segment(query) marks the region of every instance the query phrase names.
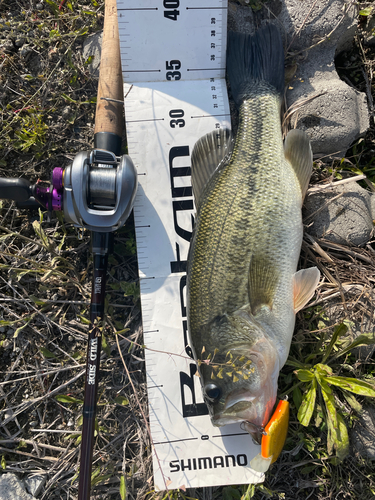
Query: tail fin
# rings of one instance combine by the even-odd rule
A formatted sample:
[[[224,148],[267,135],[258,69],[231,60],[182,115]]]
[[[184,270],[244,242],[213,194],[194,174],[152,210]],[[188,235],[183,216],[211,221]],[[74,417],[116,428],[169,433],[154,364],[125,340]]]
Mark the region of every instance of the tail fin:
[[[256,32],[253,36],[244,34],[231,32],[229,33],[227,53],[227,72],[231,86],[232,95],[238,107],[240,105],[249,89],[258,82],[265,81],[276,89],[276,92],[282,95],[284,91],[284,53],[282,41],[279,31],[275,25],[269,24]]]

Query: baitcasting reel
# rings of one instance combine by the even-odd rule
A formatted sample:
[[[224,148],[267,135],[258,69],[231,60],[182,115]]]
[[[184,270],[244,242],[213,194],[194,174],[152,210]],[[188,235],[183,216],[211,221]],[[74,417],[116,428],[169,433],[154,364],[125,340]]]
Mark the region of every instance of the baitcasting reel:
[[[72,163],[65,168],[57,167],[53,170],[51,183],[49,187],[42,186],[39,182],[33,185],[25,179],[0,179],[0,199],[11,199],[17,202],[17,206],[26,208],[38,204],[49,210],[63,211],[66,220],[79,227],[98,232],[111,232],[117,230],[124,224],[132,209],[137,187],[137,172],[131,159],[127,154],[119,157],[109,151],[97,149],[90,151],[84,151],[77,154]]]

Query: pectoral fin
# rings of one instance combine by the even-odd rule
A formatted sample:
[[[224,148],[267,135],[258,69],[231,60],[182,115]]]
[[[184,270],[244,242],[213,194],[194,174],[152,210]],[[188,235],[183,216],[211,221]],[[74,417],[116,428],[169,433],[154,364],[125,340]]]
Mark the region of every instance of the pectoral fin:
[[[207,134],[198,140],[194,146],[191,158],[192,180],[192,184],[195,201],[197,207],[199,206],[201,194],[208,181],[224,158],[231,153],[232,139],[230,129],[219,129]]]
[[[270,260],[263,256],[258,256],[254,255],[251,259],[249,273],[249,300],[251,312],[254,316],[263,307],[265,306],[272,310],[273,302],[279,276],[279,274],[276,267]]]
[[[294,305],[295,314],[304,307],[312,297],[319,282],[320,277],[320,273],[317,267],[311,267],[313,268],[303,269],[295,273],[293,277]]]
[[[299,181],[303,199],[307,190],[312,171],[313,157],[309,138],[302,130],[291,130],[287,135],[284,146],[284,151],[285,157],[291,164],[296,174]]]

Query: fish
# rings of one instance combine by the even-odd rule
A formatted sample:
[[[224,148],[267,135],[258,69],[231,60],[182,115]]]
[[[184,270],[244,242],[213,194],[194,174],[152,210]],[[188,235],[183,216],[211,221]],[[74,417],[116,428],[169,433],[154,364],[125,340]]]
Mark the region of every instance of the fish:
[[[281,125],[281,107],[284,91],[284,54],[281,36],[275,24],[268,24],[253,35],[230,33],[228,38],[227,71],[231,93],[239,112],[239,123],[235,139],[227,128],[216,129],[198,140],[193,149],[191,159],[191,174],[196,213],[187,266],[187,312],[189,340],[197,366],[204,397],[213,425],[218,427],[239,422],[259,443],[264,428],[269,420],[276,401],[279,373],[288,358],[297,313],[313,296],[320,279],[320,271],[315,267],[297,270],[303,235],[302,206],[311,175],[313,160],[309,137],[301,130],[290,130],[283,144]]]

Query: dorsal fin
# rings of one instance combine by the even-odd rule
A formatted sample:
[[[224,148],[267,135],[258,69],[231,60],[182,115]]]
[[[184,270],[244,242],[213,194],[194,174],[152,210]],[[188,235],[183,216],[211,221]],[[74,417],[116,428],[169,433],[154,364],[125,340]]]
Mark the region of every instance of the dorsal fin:
[[[265,306],[272,310],[273,302],[278,280],[279,280],[279,273],[274,263],[269,259],[262,255],[253,255],[251,259],[249,273],[249,300],[251,312],[254,316],[263,307]]]
[[[192,184],[196,207],[199,207],[201,194],[204,188],[223,159],[231,153],[231,133],[228,128],[216,130],[207,134],[199,139],[194,146],[191,158],[192,180]]]
[[[291,164],[296,174],[300,184],[303,199],[306,193],[311,175],[313,162],[313,159],[310,141],[306,133],[300,130],[291,130],[287,135],[284,146],[285,157]]]

